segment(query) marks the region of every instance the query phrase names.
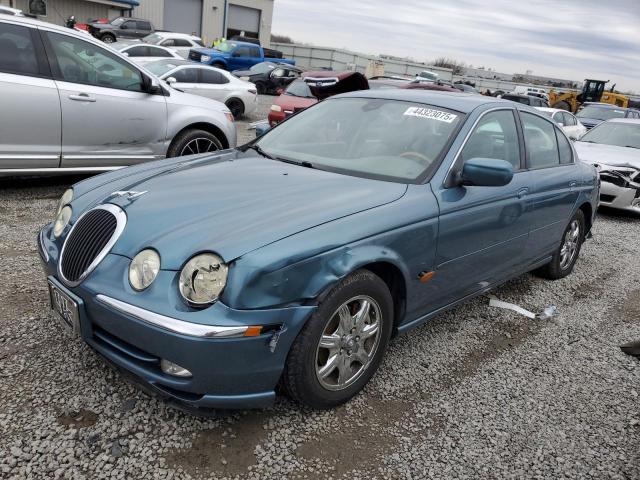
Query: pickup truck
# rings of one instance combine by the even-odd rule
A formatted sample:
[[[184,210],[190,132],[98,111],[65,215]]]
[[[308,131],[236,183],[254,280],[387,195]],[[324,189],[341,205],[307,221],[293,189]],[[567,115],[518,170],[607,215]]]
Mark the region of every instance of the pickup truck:
[[[246,70],[256,64],[277,58],[277,63],[284,63],[295,65],[295,60],[278,58],[279,52],[267,49],[251,43],[243,42],[228,41],[219,45],[215,48],[192,48],[189,53],[189,60],[209,65],[229,71],[238,70]]]

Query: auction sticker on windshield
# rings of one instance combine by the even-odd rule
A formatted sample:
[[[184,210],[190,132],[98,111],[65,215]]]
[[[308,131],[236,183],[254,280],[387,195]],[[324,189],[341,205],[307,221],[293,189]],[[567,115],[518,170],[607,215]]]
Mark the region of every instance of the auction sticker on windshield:
[[[432,119],[448,123],[452,123],[457,117],[457,115],[442,111],[429,108],[421,107],[410,107],[405,111],[404,115],[413,116],[424,118]]]

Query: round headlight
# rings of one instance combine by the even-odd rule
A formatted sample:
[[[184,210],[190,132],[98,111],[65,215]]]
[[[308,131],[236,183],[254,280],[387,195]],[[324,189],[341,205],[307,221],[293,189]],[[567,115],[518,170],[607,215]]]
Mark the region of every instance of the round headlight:
[[[55,220],[53,229],[53,233],[56,238],[60,236],[69,223],[72,215],[72,210],[70,206],[64,206],[60,211]]]
[[[155,250],[147,249],[138,253],[131,262],[129,270],[129,281],[133,289],[140,291],[146,289],[155,279],[160,269],[160,258],[158,254]]]
[[[73,199],[73,190],[71,189],[67,189],[63,194],[58,203],[57,209],[56,212],[56,217],[59,215],[63,208],[65,206],[70,203]]]
[[[223,263],[222,259],[216,255],[209,253],[197,255],[190,259],[181,271],[179,288],[184,299],[189,303],[195,305],[206,305],[215,302],[224,288],[226,284],[228,269],[227,265]]]

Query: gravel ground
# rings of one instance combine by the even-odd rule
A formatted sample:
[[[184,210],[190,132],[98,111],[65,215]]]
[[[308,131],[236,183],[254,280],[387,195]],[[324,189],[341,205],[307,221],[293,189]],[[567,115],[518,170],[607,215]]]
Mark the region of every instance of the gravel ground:
[[[449,312],[394,340],[379,373],[360,395],[347,405],[329,412],[311,412],[282,397],[270,410],[226,413],[217,418],[199,418],[178,412],[140,392],[108,368],[85,344],[64,338],[48,308],[46,287],[34,242],[38,228],[51,219],[58,196],[77,178],[61,177],[52,179],[5,181],[0,185],[0,303],[0,478],[177,478],[377,479],[460,478],[640,478],[639,419],[640,362],[620,352],[619,344],[640,337],[640,259],[638,243],[640,219],[603,211],[571,277],[553,283],[526,275],[494,291],[499,298],[538,312],[551,303],[557,304],[560,313],[549,321],[530,320],[508,311],[489,307],[485,296]],[[254,134],[239,127],[239,134],[248,140]],[[260,99],[267,109],[271,98]]]

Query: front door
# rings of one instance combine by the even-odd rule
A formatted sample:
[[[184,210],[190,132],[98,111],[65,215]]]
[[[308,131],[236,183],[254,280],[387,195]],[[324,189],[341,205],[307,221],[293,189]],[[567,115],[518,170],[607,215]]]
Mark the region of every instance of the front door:
[[[103,48],[80,39],[62,34],[47,32],[47,51],[59,91],[62,114],[62,167],[108,167],[126,165],[163,157],[166,131],[166,104],[163,95],[152,95],[143,91],[141,72],[135,67]]]
[[[8,23],[0,23],[0,169],[54,168],[59,166],[61,146],[60,141],[61,130],[59,93],[54,81],[51,77],[40,37],[36,29]]]
[[[476,293],[497,282],[504,280],[522,268],[529,230],[531,174],[523,169],[522,152],[515,115],[512,108],[487,112],[478,122],[455,163],[454,170],[460,170],[465,161],[475,158],[491,158],[509,161],[516,171],[511,182],[502,187],[462,186],[447,188],[443,185],[433,187],[439,205],[440,214],[435,276],[427,285],[425,295],[426,309],[430,311],[447,305],[465,296]]]

